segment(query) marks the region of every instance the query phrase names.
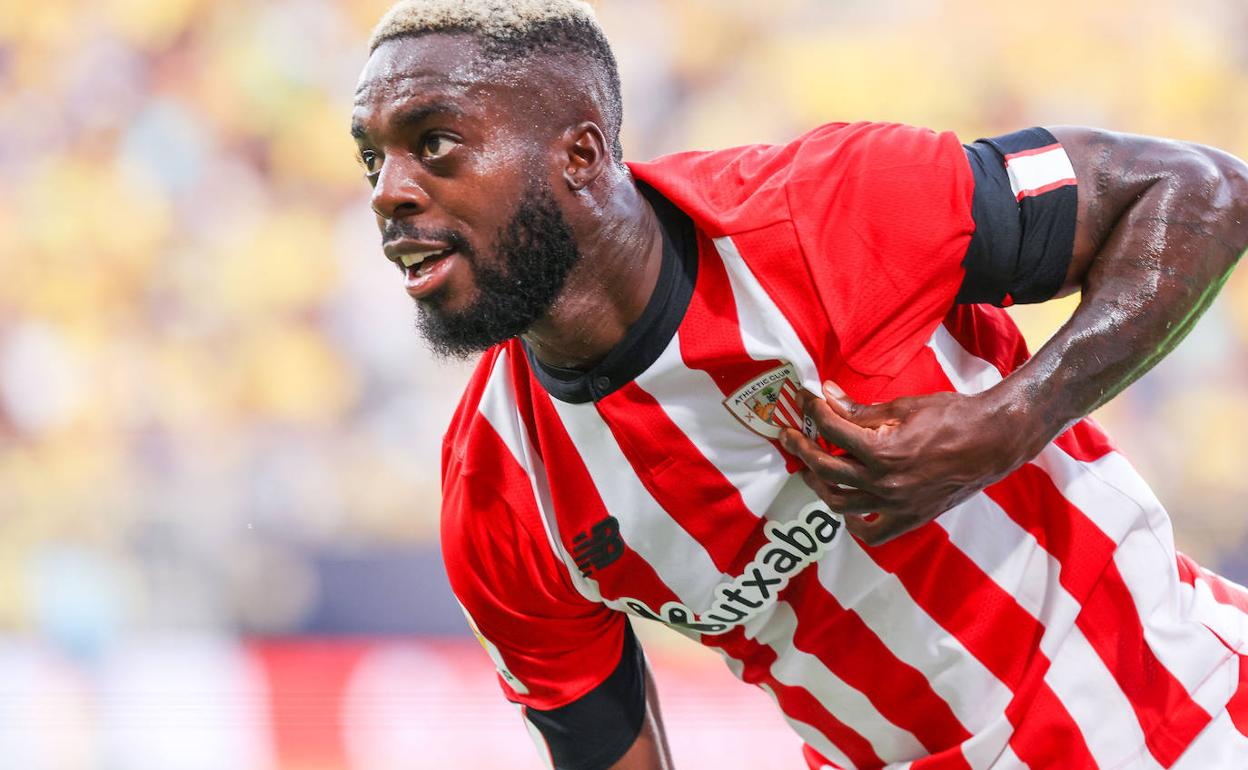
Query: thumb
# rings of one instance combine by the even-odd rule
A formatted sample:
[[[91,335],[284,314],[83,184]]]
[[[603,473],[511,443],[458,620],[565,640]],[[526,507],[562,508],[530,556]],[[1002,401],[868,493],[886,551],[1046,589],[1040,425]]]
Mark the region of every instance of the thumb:
[[[823,394],[830,407],[840,416],[864,428],[876,428],[894,418],[895,402],[888,401],[869,404],[864,404],[854,401],[838,386],[829,380],[823,383]]]
[[[822,392],[825,399],[834,411],[844,418],[851,418],[862,406],[854,401],[832,380],[825,380],[822,384]]]

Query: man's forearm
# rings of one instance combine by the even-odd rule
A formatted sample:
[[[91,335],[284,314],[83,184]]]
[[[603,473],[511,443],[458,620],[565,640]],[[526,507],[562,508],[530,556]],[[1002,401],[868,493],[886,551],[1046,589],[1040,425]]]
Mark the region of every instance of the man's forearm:
[[[1082,300],[1072,317],[1032,358],[987,395],[1001,399],[1002,409],[1040,429],[1031,431],[1038,448],[1061,432],[1066,426],[1102,405],[1147,371],[1179,343],[1211,303],[1248,245],[1248,166],[1227,154],[1188,145],[1174,145],[1165,156],[1149,155],[1125,160],[1138,174],[1138,198],[1113,221],[1084,223],[1084,230],[1105,233],[1082,277]],[[1093,160],[1080,179],[1080,187],[1122,183],[1121,178],[1103,178],[1123,167],[1123,159],[1106,157],[1102,166],[1095,159],[1123,150],[1107,145],[1088,155]],[[1098,218],[1109,214],[1094,207],[1081,210],[1081,217]]]

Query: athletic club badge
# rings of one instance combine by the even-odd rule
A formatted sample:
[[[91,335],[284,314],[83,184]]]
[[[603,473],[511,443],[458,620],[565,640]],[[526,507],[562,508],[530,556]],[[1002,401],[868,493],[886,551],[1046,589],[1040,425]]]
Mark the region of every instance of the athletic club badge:
[[[797,395],[800,389],[800,381],[793,364],[785,362],[780,366],[771,370],[743,386],[723,401],[725,407],[751,430],[770,439],[777,439],[782,428],[787,427],[805,431],[805,421],[797,402]]]

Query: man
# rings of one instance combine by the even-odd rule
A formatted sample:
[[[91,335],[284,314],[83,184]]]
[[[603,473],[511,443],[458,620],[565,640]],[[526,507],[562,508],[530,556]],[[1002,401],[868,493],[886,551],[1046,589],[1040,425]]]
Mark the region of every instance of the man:
[[[559,768],[669,768],[657,702],[627,616],[653,619],[718,650],[737,676],[768,691],[802,738],[810,768],[1248,768],[1248,593],[1174,553],[1167,514],[1087,415],[1148,369],[1189,331],[1248,244],[1248,167],[1208,147],[1076,128],[1030,129],[963,147],[953,136],[898,125],[829,124],[785,145],[689,153],[636,165],[621,162],[619,84],[614,59],[590,9],[576,0],[408,0],[391,9],[376,28],[355,100],[353,126],[387,255],[403,272],[425,338],[449,356],[485,352],[444,440],[443,550],[452,586],[549,764]],[[1032,358],[1000,305],[1038,301],[1082,289],[1078,311]]]

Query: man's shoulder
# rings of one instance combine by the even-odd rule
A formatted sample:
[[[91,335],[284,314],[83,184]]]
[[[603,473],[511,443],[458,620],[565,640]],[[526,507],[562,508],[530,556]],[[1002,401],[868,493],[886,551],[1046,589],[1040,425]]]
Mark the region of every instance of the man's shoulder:
[[[812,182],[823,188],[822,200],[835,191],[840,180],[863,180],[873,171],[954,162],[963,163],[960,144],[953,134],[893,122],[826,123],[784,144],[752,144],[718,150],[684,152],[663,156],[648,162],[628,164],[635,177],[655,188],[690,216],[706,234],[715,237],[756,229],[791,217],[790,205],[806,205],[805,190],[794,193],[794,186]]]

